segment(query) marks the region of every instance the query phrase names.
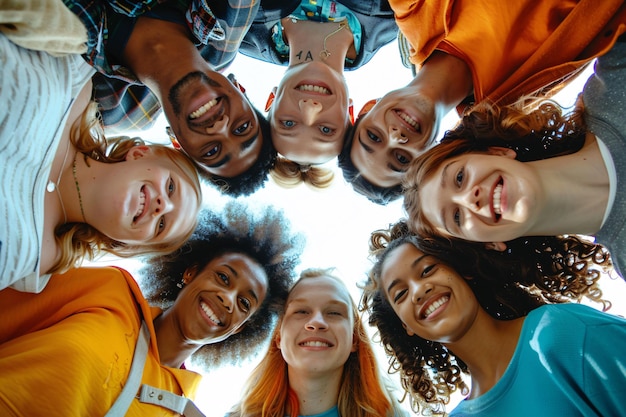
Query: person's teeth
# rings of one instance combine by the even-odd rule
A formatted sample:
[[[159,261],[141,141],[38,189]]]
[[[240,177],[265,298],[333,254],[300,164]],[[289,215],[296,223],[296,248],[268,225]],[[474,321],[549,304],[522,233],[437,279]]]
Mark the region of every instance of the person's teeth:
[[[204,114],[217,104],[217,99],[213,99],[202,106],[190,114],[189,117],[191,119],[195,119],[203,115]]]
[[[297,87],[298,90],[303,91],[310,91],[318,93],[320,93],[328,95],[330,94],[330,92],[327,88],[319,86],[313,85],[301,85]]]
[[[313,347],[329,347],[329,344],[321,341],[308,341],[303,343],[302,342],[302,346]]]
[[[209,308],[204,302],[201,302],[200,305],[202,309],[213,322],[217,325],[221,325],[221,323],[214,311]]]
[[[494,213],[498,215],[501,215],[501,202],[502,184],[498,184],[495,188],[494,190],[493,197],[493,205]]]
[[[431,304],[429,306],[426,310],[425,312],[425,316],[426,318],[431,314],[438,308],[449,300],[449,298],[446,294],[446,296],[442,296],[442,297]]]
[[[411,126],[416,129],[418,129],[418,121],[412,118],[406,114],[401,112],[400,117]]]

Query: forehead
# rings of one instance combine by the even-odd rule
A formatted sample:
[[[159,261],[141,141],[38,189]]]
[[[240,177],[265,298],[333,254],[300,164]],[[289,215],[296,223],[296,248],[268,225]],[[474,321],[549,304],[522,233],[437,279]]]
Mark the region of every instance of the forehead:
[[[405,278],[403,277],[410,269],[415,260],[420,258],[425,255],[422,251],[415,247],[412,243],[406,242],[390,250],[384,260],[381,266],[381,282],[386,282],[392,280]]]
[[[264,292],[268,284],[268,278],[264,269],[256,260],[245,254],[233,252],[230,252],[219,255],[211,260],[204,269],[211,268],[227,265],[237,273],[237,281],[243,285],[254,287]]]
[[[306,302],[313,304],[331,302],[337,302],[351,306],[351,298],[346,287],[332,278],[324,276],[308,278],[301,279],[291,291],[289,295],[287,303],[295,301],[302,302]]]

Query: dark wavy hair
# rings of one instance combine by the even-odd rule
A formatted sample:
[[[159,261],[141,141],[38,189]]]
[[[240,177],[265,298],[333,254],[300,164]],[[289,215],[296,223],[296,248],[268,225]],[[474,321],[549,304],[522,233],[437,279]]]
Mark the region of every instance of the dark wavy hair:
[[[346,182],[358,193],[365,196],[371,201],[379,205],[386,205],[390,202],[400,198],[402,194],[402,186],[398,185],[393,187],[381,187],[374,184],[364,178],[354,164],[351,158],[350,153],[355,134],[361,119],[359,118],[352,127],[347,130],[342,149],[338,157],[338,166],[342,171],[343,176]]]
[[[451,394],[459,390],[465,396],[469,390],[461,375],[468,372],[466,364],[440,343],[429,341],[417,336],[408,336],[380,286],[382,266],[390,253],[399,246],[408,243],[413,245],[421,251],[437,258],[465,277],[472,278],[467,281],[482,307],[493,317],[500,320],[509,320],[524,316],[537,307],[549,303],[577,302],[585,298],[601,303],[606,311],[611,304],[601,298],[602,293],[597,283],[604,265],[610,263],[607,251],[600,245],[591,245],[575,237],[561,238],[552,236],[536,238],[544,241],[542,245],[522,245],[508,250],[504,253],[484,250],[478,251],[463,246],[457,241],[437,237],[425,238],[411,233],[405,221],[401,221],[387,229],[373,232],[370,242],[370,252],[376,262],[363,289],[360,309],[369,313],[369,324],[376,327],[382,344],[389,358],[389,373],[399,372],[402,386],[410,398],[412,408],[416,413],[425,412],[435,415],[443,415]],[[537,251],[534,246],[541,246],[543,250]]]
[[[267,340],[278,313],[285,301],[291,284],[295,278],[295,268],[299,262],[304,242],[302,236],[291,232],[289,223],[282,212],[267,206],[255,214],[250,212],[250,208],[241,203],[232,201],[219,213],[203,209],[199,217],[199,225],[189,241],[178,251],[172,254],[149,259],[140,272],[141,278],[140,285],[149,303],[166,309],[172,306],[181,290],[179,285],[186,269],[195,265],[201,272],[211,260],[226,253],[237,253],[247,255],[261,265],[268,278],[267,294],[256,313],[249,319],[242,331],[221,342],[204,346],[191,357],[193,361],[208,369],[228,363],[234,364],[258,352],[260,346]]]
[[[258,190],[264,187],[269,177],[270,170],[274,167],[277,156],[277,152],[272,143],[270,126],[269,122],[262,112],[255,108],[254,109],[258,119],[263,142],[258,156],[256,160],[250,168],[244,172],[234,177],[229,178],[210,174],[202,168],[198,169],[200,177],[205,181],[219,190],[222,194],[234,197],[251,195]]]
[[[427,179],[447,160],[466,153],[483,152],[494,146],[509,148],[515,150],[517,160],[524,162],[539,160],[574,153],[581,149],[585,142],[586,128],[582,115],[582,109],[579,108],[568,114],[563,114],[563,109],[556,103],[550,100],[530,101],[522,99],[517,103],[502,107],[485,101],[478,104],[467,111],[454,129],[446,132],[441,142],[418,157],[412,162],[403,179],[404,207],[411,221],[410,226],[416,233],[427,235],[438,234],[420,208],[420,186]]]

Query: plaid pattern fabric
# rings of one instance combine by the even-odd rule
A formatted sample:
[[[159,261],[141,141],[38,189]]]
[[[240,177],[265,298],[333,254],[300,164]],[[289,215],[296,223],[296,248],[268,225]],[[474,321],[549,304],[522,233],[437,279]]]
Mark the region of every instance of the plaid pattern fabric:
[[[157,98],[149,89],[138,81],[131,71],[124,67],[110,62],[105,53],[105,48],[109,35],[110,13],[117,13],[133,18],[147,13],[166,0],[63,0],[66,6],[79,17],[86,27],[88,35],[87,53],[83,56],[99,73],[94,76],[94,98],[99,104],[103,120],[108,132],[115,133],[147,129],[151,126],[160,113],[161,107]],[[216,70],[221,70],[228,66],[235,58],[240,44],[255,16],[260,4],[260,0],[233,0],[217,2],[210,7],[206,0],[171,0],[166,3],[173,6],[181,12],[190,30],[196,38],[196,45],[204,59]]]

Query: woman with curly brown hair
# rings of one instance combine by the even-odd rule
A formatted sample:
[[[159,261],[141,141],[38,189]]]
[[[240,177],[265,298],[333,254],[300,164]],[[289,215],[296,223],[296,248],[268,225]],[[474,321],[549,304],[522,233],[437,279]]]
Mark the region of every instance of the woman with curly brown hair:
[[[626,69],[626,44],[618,41],[611,51],[597,60],[595,71],[585,86],[582,97],[583,106],[579,106],[572,114],[564,115],[560,106],[550,102],[543,102],[529,111],[521,106],[499,107],[486,103],[478,104],[464,116],[457,128],[446,134],[442,142],[415,160],[405,176],[404,187],[404,206],[410,217],[410,226],[419,234],[436,235],[478,242],[491,249],[505,250],[512,240],[527,236],[575,234],[592,235],[611,251],[616,270],[626,264],[626,194],[624,190],[626,167],[622,157],[626,151],[626,123],[623,116]]]
[[[597,286],[598,270],[593,258],[577,258],[555,246],[546,245],[544,258],[520,257],[517,263],[509,264],[500,260],[497,252],[492,252],[495,259],[492,263],[459,249],[454,241],[439,238],[424,239],[410,233],[403,222],[388,230],[375,232],[372,238],[372,247],[376,260],[363,294],[362,308],[370,313],[370,324],[377,326],[384,347],[390,358],[390,369],[400,372],[403,387],[410,396],[413,410],[426,415],[443,415],[452,394],[459,393],[467,398],[450,412],[450,416],[529,416],[576,415],[595,416],[620,415],[623,410],[620,387],[626,379],[617,353],[626,346],[626,321],[587,306],[567,302],[589,297],[601,303],[601,293]],[[531,274],[526,272],[543,268],[542,272]]]

